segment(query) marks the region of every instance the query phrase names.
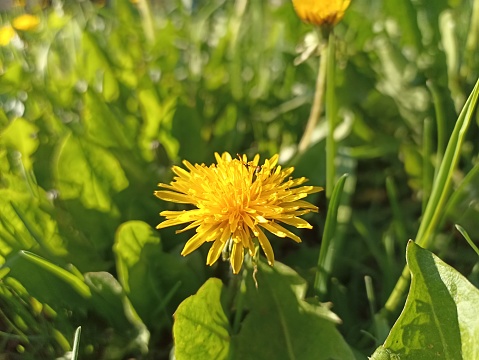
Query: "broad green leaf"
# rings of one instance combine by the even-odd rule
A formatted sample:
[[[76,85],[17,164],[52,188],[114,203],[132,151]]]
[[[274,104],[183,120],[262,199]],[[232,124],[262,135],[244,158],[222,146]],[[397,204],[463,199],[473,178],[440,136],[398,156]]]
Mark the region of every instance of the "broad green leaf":
[[[118,358],[124,357],[124,353],[132,349],[136,349],[143,353],[147,353],[149,339],[150,335],[148,330],[136,313],[117,280],[109,273],[105,272],[92,272],[85,274],[85,282],[89,287],[92,294],[90,302],[90,306],[96,313],[104,318],[119,332],[126,342],[123,344],[114,344],[109,351],[114,352],[118,352]]]
[[[117,159],[108,151],[97,145],[75,137],[71,134],[65,137],[63,142],[59,147],[59,151],[56,163],[56,175],[58,188],[61,199],[75,199],[79,198],[83,205],[88,209],[94,209],[105,212],[111,212],[114,208],[111,197],[116,193],[124,189],[128,186],[128,181]]]
[[[194,359],[198,360],[221,359],[227,359],[230,346],[230,340],[229,325],[227,316],[221,302],[222,283],[220,279],[211,278],[200,288],[196,294],[188,298],[181,303],[174,315],[175,321],[173,328],[173,333],[175,340],[175,356],[177,360],[187,360]]]
[[[326,307],[314,301],[304,301],[307,283],[292,269],[276,261],[274,268],[260,262],[256,276],[258,287],[256,288],[252,275],[248,274],[246,281],[246,298],[248,302],[249,312],[242,324],[239,334],[233,338],[233,344],[232,359],[339,359],[343,360],[354,359],[354,355],[336,327],[341,320]]]
[[[118,116],[106,102],[95,92],[90,89],[85,92],[85,99],[83,118],[89,139],[92,140],[106,148],[113,147],[122,148],[126,150],[132,148],[134,144],[134,140],[137,134],[137,130],[138,124],[128,121],[128,117],[124,116]]]
[[[21,250],[29,250],[34,249],[38,254],[45,255],[63,256],[67,254],[66,243],[59,233],[58,225],[52,214],[53,210],[51,205],[47,200],[45,192],[36,185],[23,178],[10,174],[2,174],[3,180],[10,184],[8,188],[0,188],[0,256],[5,256],[12,250],[16,251]],[[0,264],[4,263],[0,259]]]
[[[80,74],[86,77],[87,81],[92,85],[97,92],[102,94],[103,98],[108,102],[112,101],[118,98],[119,94],[119,88],[118,83],[107,55],[100,46],[100,42],[90,33],[84,30],[82,40],[82,52],[79,53],[81,57],[78,62],[80,65],[78,70]]]
[[[140,221],[131,221],[121,225],[118,229],[115,239],[115,243],[113,249],[117,258],[116,262],[118,275],[119,280],[126,292],[130,292],[130,283],[135,283],[148,273],[147,265],[142,259],[142,255],[147,254],[156,247],[161,251],[160,239],[149,225]],[[130,280],[130,273],[136,265],[143,267],[137,270],[141,275]],[[145,249],[145,245],[152,245],[152,249]]]
[[[21,283],[27,290],[30,295],[36,298],[40,301],[48,304],[55,308],[67,306],[69,308],[84,308],[87,299],[91,297],[91,292],[87,285],[75,275],[45,259],[26,251],[19,251],[21,252],[9,255],[4,267],[11,269],[8,273],[7,277],[12,277]]]
[[[407,261],[412,277],[411,287],[403,310],[385,342],[372,356],[372,360],[381,359],[380,354],[387,350],[388,354],[393,354],[402,360],[429,359],[479,359],[479,323],[477,313],[479,306],[479,290],[453,268],[446,264],[430,252],[410,241],[407,247]]]
[[[171,326],[171,315],[181,301],[198,289],[204,279],[188,265],[192,258],[181,257],[179,253],[175,255],[164,252],[157,231],[147,224],[140,221],[129,221],[121,225],[117,231],[113,248],[116,258],[116,266],[119,280],[136,310],[145,323],[158,328],[166,325]]]
[[[147,320],[157,308],[161,301],[159,290],[155,284],[155,279],[159,276],[153,272],[154,260],[161,256],[162,251],[159,237],[149,225],[140,221],[131,221],[121,225],[118,229],[115,238],[115,242],[113,249],[116,256],[116,266],[119,280],[139,314],[143,319]]]
[[[21,156],[21,160],[27,171],[30,170],[32,166],[32,162],[31,155],[37,150],[39,143],[37,136],[38,128],[32,123],[22,118],[17,118],[9,124],[9,125],[4,131],[0,133],[0,143],[10,148],[13,148],[20,152]]]
[[[161,101],[154,88],[149,88],[139,91],[138,97],[141,111],[144,123],[140,131],[140,146],[142,150],[144,158],[148,160],[152,159],[153,154],[151,150],[154,143],[159,141],[166,150],[167,154],[171,159],[175,159],[178,153],[179,145],[178,141],[171,135],[172,119],[176,105],[176,98],[171,97],[163,101]]]

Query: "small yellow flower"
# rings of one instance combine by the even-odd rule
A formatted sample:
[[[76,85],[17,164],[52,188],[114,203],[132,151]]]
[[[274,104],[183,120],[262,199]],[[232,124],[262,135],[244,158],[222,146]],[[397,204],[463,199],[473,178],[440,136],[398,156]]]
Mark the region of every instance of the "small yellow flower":
[[[350,4],[351,0],[292,0],[296,12],[299,18],[305,22],[320,26],[334,26],[342,19],[346,10]]]
[[[25,31],[31,30],[36,28],[39,25],[40,21],[39,17],[35,15],[25,14],[23,14],[13,19],[12,24],[13,27],[18,30]]]
[[[15,35],[15,32],[13,28],[9,25],[6,25],[0,28],[0,46],[4,46],[8,45]]]
[[[158,229],[180,224],[191,223],[177,233],[196,228],[196,234],[188,240],[181,254],[185,257],[206,242],[213,242],[207,257],[207,265],[213,265],[222,253],[229,257],[233,271],[236,275],[242,267],[245,249],[253,257],[255,253],[254,238],[258,239],[270,265],[274,264],[274,254],[270,243],[263,231],[264,229],[282,238],[288,237],[299,243],[302,239],[279,224],[282,223],[299,228],[313,228],[308,222],[298,217],[312,211],[317,212],[319,208],[302,199],[309,194],[321,191],[322,187],[308,186],[297,187],[308,180],[304,177],[293,180],[290,176],[294,168],[283,169],[277,165],[278,154],[267,160],[259,167],[259,154],[249,163],[245,155],[241,158],[232,158],[230,154],[225,152],[221,156],[215,152],[217,163],[209,166],[197,164],[193,165],[187,161],[182,161],[187,170],[175,165],[172,170],[177,175],[169,185],[161,183],[157,185],[165,190],[155,191],[155,195],[162,200],[186,204],[192,204],[195,208],[191,210],[175,211],[164,211],[159,214],[167,219],[158,225]]]

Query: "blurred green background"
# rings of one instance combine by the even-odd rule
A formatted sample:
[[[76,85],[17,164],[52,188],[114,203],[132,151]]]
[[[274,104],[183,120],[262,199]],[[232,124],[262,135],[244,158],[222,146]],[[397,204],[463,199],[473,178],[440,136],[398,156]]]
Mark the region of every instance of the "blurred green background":
[[[36,15],[41,22],[30,30],[15,29],[13,37],[0,47],[0,347],[0,359],[54,359],[70,351],[75,327],[82,326],[81,359],[167,359],[172,348],[172,315],[180,303],[213,276],[229,281],[230,273],[226,263],[205,267],[206,248],[183,258],[179,254],[190,233],[175,235],[174,229],[154,230],[161,210],[177,208],[152,196],[158,182],[168,183],[172,179],[171,166],[184,160],[212,164],[215,152],[261,154],[263,159],[279,152],[282,165],[295,167],[294,177],[307,176],[310,185],[325,186],[325,122],[319,122],[310,147],[302,154],[296,150],[310,112],[318,64],[317,49],[321,44],[311,26],[300,23],[289,0],[258,1],[117,1],[97,2],[72,0],[22,4],[2,2],[0,17],[3,28],[25,12]],[[479,5],[477,1],[353,0],[342,22],[335,29],[337,39],[336,92],[340,119],[335,134],[338,146],[338,174],[349,173],[339,217],[338,241],[331,267],[332,276],[327,299],[343,322],[339,328],[349,345],[365,358],[378,344],[364,332],[371,332],[373,313],[385,303],[403,267],[406,241],[415,236],[435,172],[459,113],[478,76]],[[452,225],[460,223],[474,239],[478,239],[478,129],[473,123],[461,152],[460,167],[454,172],[454,193],[442,211],[441,231],[435,234],[433,251],[479,285],[477,258]],[[315,229],[299,232],[304,242],[299,245],[280,239],[271,240],[278,261],[290,266],[312,284],[326,212],[326,202],[322,193],[309,198],[322,210],[306,217]],[[378,307],[371,310],[364,284],[366,274],[372,278]]]

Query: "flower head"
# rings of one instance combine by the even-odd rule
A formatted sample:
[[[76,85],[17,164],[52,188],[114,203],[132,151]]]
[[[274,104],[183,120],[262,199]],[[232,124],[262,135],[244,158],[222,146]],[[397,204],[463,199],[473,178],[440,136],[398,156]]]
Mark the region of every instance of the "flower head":
[[[299,243],[302,239],[279,224],[281,223],[300,228],[313,228],[310,224],[299,216],[312,211],[318,211],[317,207],[303,200],[309,194],[321,191],[322,187],[306,186],[299,186],[308,180],[303,177],[294,180],[290,176],[294,168],[283,169],[277,165],[278,155],[266,160],[263,165],[259,166],[259,154],[249,163],[246,156],[234,158],[226,152],[221,155],[215,153],[217,163],[209,166],[197,164],[193,165],[187,161],[182,161],[187,170],[175,165],[172,170],[177,175],[169,185],[161,183],[157,185],[165,190],[155,191],[155,195],[162,200],[194,205],[195,209],[179,211],[164,211],[159,214],[167,219],[158,225],[158,229],[180,224],[191,223],[177,233],[196,228],[196,234],[188,240],[181,254],[185,257],[206,242],[213,242],[207,257],[207,265],[213,265],[222,253],[228,255],[234,274],[238,273],[242,266],[245,250],[249,251],[250,255],[254,256],[256,250],[252,239],[257,238],[271,266],[274,262],[274,254],[270,243],[263,231],[267,230],[279,237],[288,237]]]
[[[40,23],[40,19],[38,16],[29,14],[23,14],[13,19],[12,24],[12,25],[15,29],[25,31],[32,30],[36,28],[37,28]]]
[[[15,32],[13,28],[9,25],[6,25],[0,28],[0,46],[4,46],[8,45],[15,35]]]
[[[350,4],[351,0],[292,0],[296,12],[299,18],[305,22],[320,26],[334,26],[343,18],[345,10],[347,9]]]

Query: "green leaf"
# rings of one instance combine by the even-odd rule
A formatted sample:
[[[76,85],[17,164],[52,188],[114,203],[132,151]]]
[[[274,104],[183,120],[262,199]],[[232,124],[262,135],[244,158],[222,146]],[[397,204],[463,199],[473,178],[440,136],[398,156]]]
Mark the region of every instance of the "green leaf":
[[[90,287],[92,295],[90,305],[94,311],[107,320],[109,324],[115,327],[127,343],[112,345],[109,351],[114,352],[118,351],[117,355],[110,358],[122,358],[125,352],[133,349],[138,350],[144,354],[148,351],[148,344],[150,335],[148,330],[136,313],[133,307],[126,296],[121,286],[118,282],[110,273],[104,272],[93,272],[85,274],[85,283]]]
[[[26,251],[22,251],[8,256],[4,267],[11,269],[7,276],[12,277],[20,282],[27,290],[30,295],[54,307],[65,306],[69,308],[82,307],[86,304],[86,300],[91,297],[91,291],[85,283],[75,275],[45,259]]]
[[[211,278],[198,290],[197,294],[190,297],[181,303],[174,315],[175,320],[173,331],[175,342],[175,355],[177,360],[188,359],[206,360],[215,359],[226,359],[229,351],[230,343],[229,325],[227,317],[221,303],[222,284],[220,279]]]
[[[61,199],[79,199],[87,209],[95,209],[106,212],[111,212],[113,207],[111,196],[116,193],[124,189],[128,186],[128,181],[118,161],[112,154],[101,147],[75,137],[73,134],[68,135],[60,146],[57,161],[57,170],[56,175]]]
[[[4,131],[0,133],[0,142],[8,147],[15,149],[21,153],[21,159],[23,164],[27,170],[30,170],[32,166],[32,162],[31,155],[37,150],[39,143],[37,136],[38,128],[30,122],[22,118],[17,118],[9,124],[9,125]]]
[[[283,264],[276,262],[273,268],[260,262],[256,276],[258,289],[251,275],[246,278],[246,296],[248,300],[250,311],[243,323],[239,334],[233,338],[234,344],[233,359],[339,359],[346,360],[355,358],[344,339],[336,328],[336,324],[340,322],[339,318],[326,307],[314,301],[304,301],[307,284],[295,271]]]
[[[140,221],[131,221],[121,225],[118,229],[115,239],[115,243],[113,249],[116,255],[117,261],[116,261],[119,280],[126,292],[130,292],[130,284],[134,284],[143,279],[148,272],[146,263],[142,259],[142,252],[146,245],[153,245],[150,250],[154,250],[155,247],[161,250],[160,239],[149,225]],[[143,267],[137,270],[140,276],[134,278],[130,280],[130,271],[137,265]]]
[[[175,159],[178,153],[179,145],[178,141],[171,135],[172,121],[174,110],[176,106],[176,97],[171,97],[161,102],[154,88],[147,88],[139,91],[138,98],[144,123],[140,131],[139,140],[144,159],[152,160],[153,156],[151,149],[154,142],[160,142],[164,147],[170,159]]]
[[[84,103],[83,121],[88,134],[88,138],[101,145],[106,148],[113,147],[128,149],[132,149],[137,132],[138,122],[128,121],[128,117],[123,114],[118,114],[95,92],[89,89],[85,92]]]
[[[147,224],[140,221],[130,221],[123,224],[118,228],[113,249],[116,256],[116,264],[119,280],[139,315],[147,325],[158,327],[162,325],[158,321],[158,314],[163,313],[167,316],[164,321],[171,327],[171,314],[182,300],[198,289],[202,282],[202,278],[195,273],[187,263],[190,259],[164,252],[157,231]]]
[[[479,323],[477,319],[477,310],[479,306],[479,291],[472,284],[453,268],[446,264],[430,252],[411,241],[408,243],[406,256],[412,277],[412,281],[408,297],[403,311],[391,331],[383,346],[376,350],[371,359],[381,359],[380,354],[385,350],[403,360],[411,359],[479,359]]]
[[[80,53],[81,57],[79,59],[79,71],[95,89],[97,91],[102,94],[103,98],[108,102],[112,101],[118,98],[119,94],[119,86],[106,52],[100,47],[100,41],[94,38],[93,34],[85,31],[82,38],[82,52]]]

